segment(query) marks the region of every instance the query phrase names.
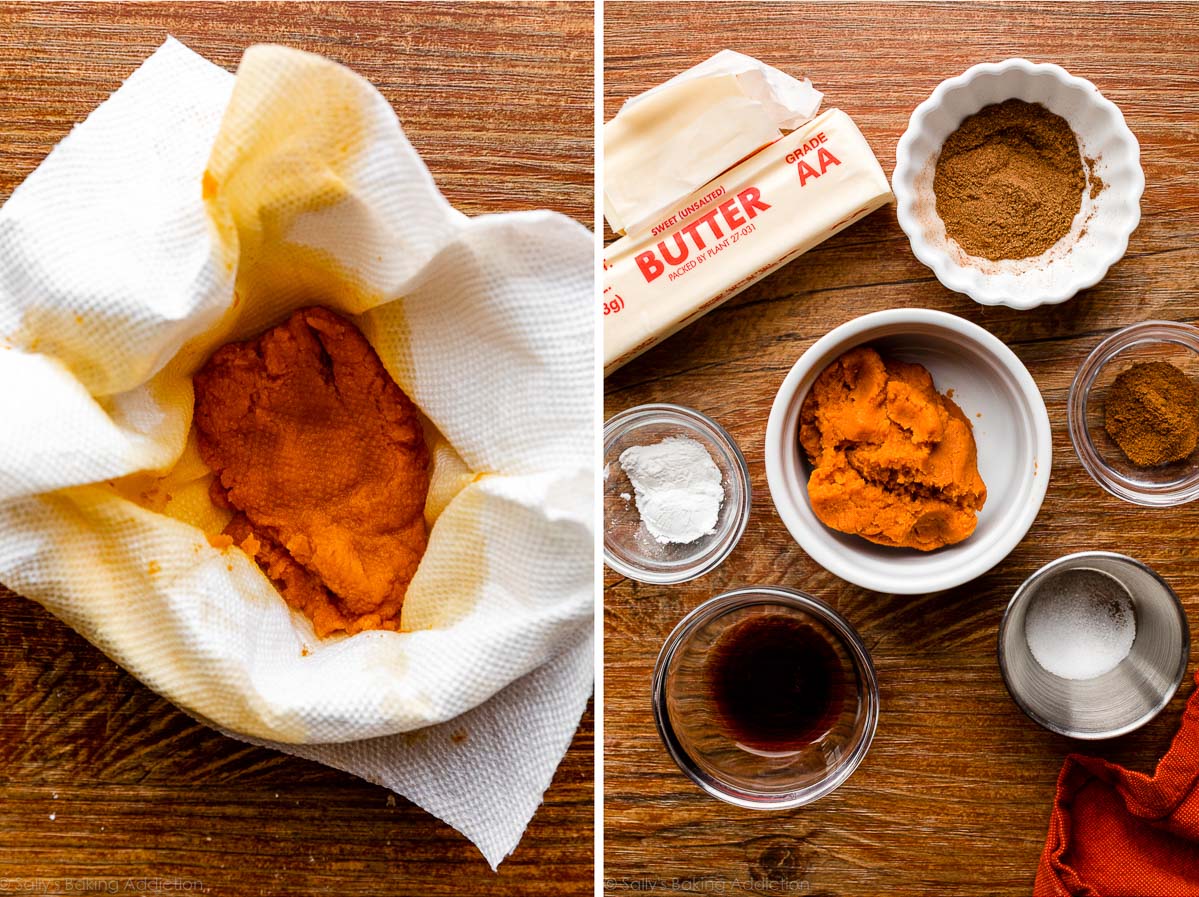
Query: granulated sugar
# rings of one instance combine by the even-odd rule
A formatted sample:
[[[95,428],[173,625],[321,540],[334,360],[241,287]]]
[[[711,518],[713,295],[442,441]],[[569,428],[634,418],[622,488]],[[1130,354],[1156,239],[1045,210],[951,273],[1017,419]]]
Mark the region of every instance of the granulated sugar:
[[[1126,589],[1113,577],[1095,570],[1071,570],[1057,575],[1043,583],[1032,600],[1025,619],[1025,635],[1032,655],[1047,672],[1066,679],[1078,680],[1095,678],[1115,668],[1128,654],[1135,638],[1135,618],[1131,598]]]

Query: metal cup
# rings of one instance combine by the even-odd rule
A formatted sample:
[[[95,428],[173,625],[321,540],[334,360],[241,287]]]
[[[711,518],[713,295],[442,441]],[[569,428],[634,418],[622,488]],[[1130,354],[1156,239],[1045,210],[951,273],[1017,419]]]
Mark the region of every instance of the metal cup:
[[[1188,662],[1190,639],[1185,610],[1172,589],[1151,568],[1129,557],[1115,553],[1092,551],[1064,556],[1042,567],[1024,582],[1011,599],[999,628],[998,649],[999,665],[1009,693],[1020,708],[1034,721],[1057,733],[1080,739],[1105,739],[1128,733],[1147,723],[1167,705],[1181,683]],[[1062,575],[1079,570],[1097,571],[1114,579],[1125,589],[1132,604],[1135,621],[1135,637],[1128,655],[1112,670],[1090,679],[1066,679],[1045,670],[1032,655],[1025,632],[1026,615],[1040,591]]]

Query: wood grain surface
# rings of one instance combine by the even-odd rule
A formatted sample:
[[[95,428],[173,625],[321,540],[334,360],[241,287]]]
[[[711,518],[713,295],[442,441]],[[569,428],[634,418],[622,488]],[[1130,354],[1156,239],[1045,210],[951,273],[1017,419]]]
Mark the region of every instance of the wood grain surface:
[[[494,875],[470,842],[447,826],[386,790],[316,764],[240,744],[197,724],[124,673],[85,641],[38,607],[0,588],[0,892],[49,894],[178,891],[223,895],[544,894],[591,893],[593,877],[593,747],[590,709],[521,845]],[[283,43],[332,57],[369,78],[389,100],[450,201],[469,214],[550,207],[592,224],[593,17],[590,4],[101,4],[0,4],[0,201],[4,200],[67,132],[113,91],[170,33],[220,66],[234,69],[245,47],[258,41]]]
[[[1088,751],[1150,773],[1175,732],[1195,666],[1167,710],[1139,732],[1106,743],[1084,744],[1051,734],[1024,718],[1005,692],[994,655],[997,627],[1007,600],[1027,575],[1057,556],[1078,550],[1107,549],[1132,555],[1156,568],[1183,598],[1192,624],[1199,616],[1199,504],[1172,510],[1144,510],[1106,495],[1082,471],[1066,433],[1065,399],[1071,379],[1087,352],[1112,330],[1149,317],[1194,322],[1198,316],[1199,134],[1193,109],[1199,48],[1199,7],[1180,4],[715,4],[689,7],[685,24],[665,8],[611,1],[605,4],[605,119],[624,99],[729,46],[796,74],[806,72],[833,105],[851,113],[889,175],[909,114],[941,81],[978,62],[1017,56],[1056,63],[1094,82],[1121,110],[1140,143],[1146,181],[1142,221],[1124,258],[1100,285],[1059,306],[1024,312],[982,307],[943,288],[913,256],[889,206],[811,251],[607,379],[605,417],[643,402],[670,401],[698,408],[728,427],[747,457],[756,501],[746,534],[722,568],[696,581],[673,587],[642,586],[607,573],[605,596],[605,879],[609,892],[784,893],[834,895],[1029,894],[1046,832],[1055,779],[1068,752]],[[1053,427],[1053,471],[1047,498],[1031,532],[1002,564],[972,583],[940,595],[907,597],[865,592],[820,569],[790,538],[773,508],[764,475],[763,438],[770,405],[787,369],[817,337],[856,315],[887,308],[916,306],[947,310],[983,325],[1006,342],[1027,365],[1045,397]],[[706,598],[734,587],[762,583],[799,587],[839,608],[861,632],[879,670],[882,712],[874,745],[859,771],[833,795],[796,812],[738,810],[702,795],[673,765],[655,735],[648,690],[655,655],[678,618]]]

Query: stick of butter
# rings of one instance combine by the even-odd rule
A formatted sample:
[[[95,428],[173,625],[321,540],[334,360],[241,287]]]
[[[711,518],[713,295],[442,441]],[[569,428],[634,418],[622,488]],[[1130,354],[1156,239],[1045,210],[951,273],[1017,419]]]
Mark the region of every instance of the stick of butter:
[[[891,200],[889,181],[860,131],[846,113],[831,108],[675,202],[657,221],[628,231],[626,236],[610,245],[605,252],[603,304],[605,373],[611,372],[750,285]]]

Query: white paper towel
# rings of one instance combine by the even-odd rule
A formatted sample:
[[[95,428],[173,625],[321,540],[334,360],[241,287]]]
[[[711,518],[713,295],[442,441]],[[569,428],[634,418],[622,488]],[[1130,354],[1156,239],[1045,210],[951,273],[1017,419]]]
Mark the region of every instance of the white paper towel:
[[[591,233],[576,223],[547,211],[466,218],[444,201],[386,101],[366,81],[327,60],[275,46],[248,49],[235,78],[170,39],[54,150],[0,211],[0,582],[42,604],[161,694],[227,733],[336,766],[402,793],[469,836],[494,866],[515,847],[570,741],[591,689],[593,590],[593,274]],[[325,304],[354,317],[396,380],[428,417],[434,462],[427,517],[432,525],[428,551],[408,592],[399,631],[317,640],[305,618],[292,614],[251,559],[235,548],[215,549],[206,539],[225,519],[206,497],[209,478],[190,437],[193,373],[219,344],[253,335],[307,304]]]

